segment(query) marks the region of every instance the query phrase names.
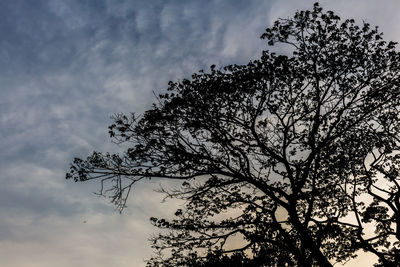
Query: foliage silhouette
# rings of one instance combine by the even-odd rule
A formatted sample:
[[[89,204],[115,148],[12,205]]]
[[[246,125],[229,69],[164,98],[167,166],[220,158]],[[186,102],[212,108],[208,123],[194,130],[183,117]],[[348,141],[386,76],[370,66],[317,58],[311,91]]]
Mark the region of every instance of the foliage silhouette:
[[[151,218],[152,224],[167,230],[151,240],[156,253],[148,262],[149,266],[329,266],[336,262],[344,262],[354,257],[360,249],[379,258],[375,266],[397,266],[400,261],[400,211],[399,148],[400,54],[396,51],[394,42],[384,42],[381,32],[364,22],[360,27],[351,19],[343,21],[331,11],[324,12],[316,2],[312,10],[296,12],[293,18],[279,20],[261,36],[271,45],[280,44],[290,49],[290,55],[278,55],[267,50],[262,52],[261,58],[244,65],[230,65],[218,70],[213,64],[209,73],[201,71],[192,75],[192,79],[169,83],[168,92],[160,96],[158,102],[141,116],[117,114],[109,130],[110,136],[117,142],[126,144],[129,148],[121,155],[95,152],[84,160],[75,158],[67,177],[77,181],[100,180],[102,194],[110,196],[119,209],[123,209],[131,189],[139,180],[155,178],[182,181],[182,186],[173,190],[162,190],[168,197],[186,200],[185,208],[177,210],[172,220]]]

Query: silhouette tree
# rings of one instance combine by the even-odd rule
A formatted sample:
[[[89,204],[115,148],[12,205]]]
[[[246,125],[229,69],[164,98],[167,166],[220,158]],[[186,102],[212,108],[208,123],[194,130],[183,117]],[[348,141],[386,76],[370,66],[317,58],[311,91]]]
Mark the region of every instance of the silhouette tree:
[[[127,144],[127,151],[122,155],[95,152],[84,160],[75,158],[67,177],[77,181],[100,180],[102,194],[110,196],[119,209],[124,209],[130,190],[141,180],[153,178],[182,181],[181,187],[171,190],[162,190],[167,197],[185,200],[185,208],[177,210],[171,219],[150,218],[153,224],[167,230],[152,239],[152,247],[157,251],[148,262],[149,266],[329,266],[336,262],[344,262],[356,256],[358,250],[377,256],[376,266],[399,266],[400,258],[400,157],[399,148],[400,119],[400,53],[396,51],[394,42],[384,42],[381,32],[364,22],[360,27],[351,19],[343,21],[331,11],[323,12],[316,2],[312,10],[298,12],[291,18],[279,20],[261,36],[271,45],[282,44],[288,52],[282,56],[263,50],[261,58],[244,65],[232,65],[218,69],[213,65],[208,73],[201,71],[182,81],[169,83],[168,92],[159,96],[158,102],[141,116],[117,114],[108,131],[115,142]]]

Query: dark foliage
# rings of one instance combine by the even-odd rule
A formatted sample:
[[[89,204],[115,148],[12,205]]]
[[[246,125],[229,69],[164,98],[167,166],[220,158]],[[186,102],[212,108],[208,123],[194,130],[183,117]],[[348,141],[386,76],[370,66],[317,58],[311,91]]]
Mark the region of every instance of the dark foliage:
[[[360,27],[352,20],[342,20],[331,11],[325,12],[316,3],[311,11],[298,11],[293,18],[279,20],[262,35],[269,45],[284,44],[291,47],[290,55],[278,55],[264,50],[261,58],[244,65],[233,65],[218,69],[212,65],[209,73],[201,71],[188,80],[169,83],[168,93],[160,96],[158,103],[141,116],[116,114],[114,123],[109,128],[111,137],[116,141],[127,145],[126,154],[116,155],[95,152],[85,160],[75,159],[67,176],[77,181],[101,180],[101,193],[110,195],[118,208],[123,209],[131,188],[140,180],[152,178],[182,180],[182,187],[165,192],[168,197],[186,200],[186,208],[177,210],[171,220],[151,218],[153,224],[166,230],[151,241],[156,253],[148,262],[148,266],[331,266],[335,262],[344,262],[354,257],[359,250],[378,256],[377,266],[396,266],[400,259],[400,193],[399,164],[400,54],[395,49],[395,43],[383,41],[381,32],[364,22]]]

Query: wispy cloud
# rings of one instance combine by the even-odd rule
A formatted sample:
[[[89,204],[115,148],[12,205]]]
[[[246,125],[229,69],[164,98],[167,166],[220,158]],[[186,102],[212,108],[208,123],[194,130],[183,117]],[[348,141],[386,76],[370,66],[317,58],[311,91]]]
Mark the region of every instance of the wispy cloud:
[[[207,69],[212,63],[221,66],[232,63],[244,63],[259,56],[265,44],[259,37],[267,26],[278,17],[290,16],[296,9],[311,8],[313,1],[229,1],[225,0],[203,1],[134,1],[93,0],[81,1],[7,0],[0,3],[0,187],[0,266],[144,266],[143,260],[151,253],[146,240],[155,229],[149,224],[148,218],[153,215],[166,215],[175,208],[173,203],[160,205],[161,196],[151,191],[155,184],[142,184],[135,191],[124,214],[118,215],[108,203],[107,199],[99,198],[90,193],[99,189],[96,184],[74,184],[63,179],[69,162],[75,156],[84,156],[94,150],[116,150],[107,137],[109,116],[117,112],[143,112],[153,101],[153,91],[161,92],[170,80],[181,79],[200,69]],[[346,16],[355,16],[381,25],[387,36],[393,39],[400,36],[397,22],[399,5],[396,1],[386,1],[386,6],[378,6],[378,1],[322,1],[322,5],[341,12]]]

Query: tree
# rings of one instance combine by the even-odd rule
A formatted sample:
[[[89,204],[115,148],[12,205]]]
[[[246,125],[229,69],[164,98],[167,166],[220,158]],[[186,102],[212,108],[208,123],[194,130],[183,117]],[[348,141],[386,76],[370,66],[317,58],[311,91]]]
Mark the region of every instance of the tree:
[[[217,69],[213,64],[209,72],[200,71],[179,82],[170,82],[168,91],[142,116],[117,114],[108,132],[114,141],[128,145],[124,155],[95,152],[84,160],[75,158],[67,177],[77,181],[100,180],[102,194],[108,194],[119,209],[123,209],[131,189],[142,179],[182,180],[181,186],[173,190],[163,190],[167,197],[186,200],[186,208],[177,210],[172,219],[150,218],[153,224],[166,230],[152,240],[152,247],[158,251],[148,262],[148,266],[211,266],[217,262],[230,266],[331,266],[335,262],[344,262],[354,257],[360,249],[379,258],[375,266],[399,266],[400,258],[400,146],[400,74],[400,53],[396,51],[394,42],[385,42],[380,32],[365,22],[359,27],[352,19],[342,20],[331,11],[324,12],[316,2],[312,10],[296,12],[293,18],[279,20],[261,36],[271,45],[280,44],[291,48],[290,55],[278,55],[267,50],[262,52],[261,58],[244,65],[232,65]]]

